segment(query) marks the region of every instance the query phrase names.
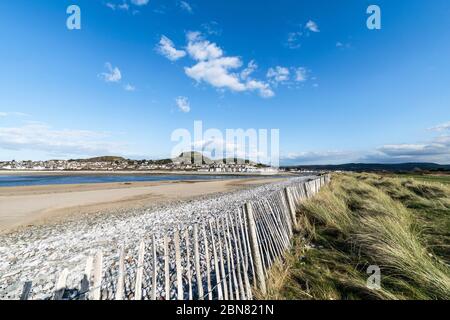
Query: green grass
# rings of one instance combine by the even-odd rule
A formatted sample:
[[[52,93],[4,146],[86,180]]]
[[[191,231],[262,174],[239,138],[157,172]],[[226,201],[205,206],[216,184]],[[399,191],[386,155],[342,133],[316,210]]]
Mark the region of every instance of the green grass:
[[[411,178],[419,181],[428,182],[433,182],[445,184],[450,185],[450,174],[440,174],[442,175],[436,174],[400,174],[396,177],[403,178]]]
[[[279,262],[272,268],[268,282],[268,294],[258,298],[271,299],[450,299],[450,186],[437,183],[424,182],[413,179],[393,178],[370,174],[333,175],[332,183],[323,189],[316,197],[305,202],[299,212],[298,218],[302,227],[295,235],[293,249],[283,263]],[[367,268],[371,265],[378,265],[381,269],[381,290],[372,290],[367,287]]]

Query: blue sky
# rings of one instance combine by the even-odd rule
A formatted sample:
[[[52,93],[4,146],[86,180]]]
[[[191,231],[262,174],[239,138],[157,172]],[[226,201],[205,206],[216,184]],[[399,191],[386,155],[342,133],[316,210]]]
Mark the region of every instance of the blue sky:
[[[281,164],[302,164],[358,162],[394,162],[427,161],[450,163],[450,4],[447,0],[372,1],[354,0],[340,1],[318,0],[314,1],[164,0],[98,0],[48,1],[16,0],[0,2],[0,160],[22,159],[77,158],[108,154],[121,155],[132,158],[161,158],[170,156],[172,147],[171,133],[178,128],[193,130],[194,120],[202,120],[204,128],[280,129]],[[368,30],[366,8],[372,4],[379,5],[382,13],[382,30]],[[81,8],[81,30],[68,30],[66,8],[74,3]]]

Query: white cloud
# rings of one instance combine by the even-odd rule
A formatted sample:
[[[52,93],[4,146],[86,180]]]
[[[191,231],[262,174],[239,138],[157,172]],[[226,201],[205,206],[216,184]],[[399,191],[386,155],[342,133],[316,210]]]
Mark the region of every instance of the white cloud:
[[[275,94],[274,92],[267,83],[261,81],[255,80],[251,80],[247,81],[246,86],[248,90],[258,90],[261,97],[266,98],[270,98],[276,95]]]
[[[43,151],[53,155],[68,156],[72,155],[89,156],[94,156],[110,154],[118,154],[123,153],[126,149],[126,145],[120,143],[108,141],[111,136],[109,133],[84,130],[74,130],[68,129],[60,130],[56,130],[44,124],[31,123],[18,127],[0,127],[0,148],[7,150],[32,150]]]
[[[320,32],[318,25],[314,21],[310,20],[306,23],[305,28],[312,32]]]
[[[448,123],[444,123],[431,128],[429,128],[429,130],[434,131],[443,132],[441,131],[446,131],[450,130],[450,122],[446,122]]]
[[[221,48],[220,48],[214,43],[202,39],[200,32],[190,32],[187,34],[188,42],[187,51],[194,60],[199,60],[201,61],[206,60],[210,60],[219,58],[223,56],[223,52]]]
[[[290,32],[288,35],[287,41],[286,45],[291,49],[297,49],[301,47],[301,45],[300,40],[303,34],[303,33],[299,31],[300,32]]]
[[[128,11],[130,6],[129,7],[128,3],[124,2],[123,4],[119,5],[118,6],[119,9],[123,10]]]
[[[304,36],[308,37],[309,36],[311,32],[317,33],[320,32],[318,25],[314,21],[310,20],[309,20],[303,28],[300,24],[300,30],[289,32],[287,36],[287,40],[285,44],[288,48],[293,49],[297,49],[301,47],[301,43],[300,41]]]
[[[113,82],[115,83],[120,82],[121,78],[122,80],[122,75],[120,70],[118,67],[114,67],[110,64],[112,63],[107,62],[104,67],[108,70],[107,71],[102,73],[98,76],[106,82]]]
[[[295,80],[298,82],[305,82],[307,79],[307,72],[306,68],[302,67],[300,67],[295,70],[296,78],[295,76]]]
[[[107,7],[113,10],[119,9],[120,10],[128,11],[130,6],[129,5],[128,3],[124,2],[121,4],[116,5],[116,4],[108,2],[108,3],[105,4]]]
[[[241,67],[242,63],[240,59],[236,57],[221,57],[221,58],[198,62],[195,66],[185,68],[185,71],[188,76],[199,82],[203,81],[217,88],[227,88],[233,91],[243,92],[247,89],[244,83],[241,82],[237,74],[229,72],[232,70]]]
[[[136,89],[136,87],[130,84],[128,84],[124,86],[124,90],[130,92],[134,92]]]
[[[355,152],[347,151],[308,151],[310,152],[289,153],[281,157],[281,161],[286,165],[307,164],[331,164],[347,162],[352,159],[354,159],[358,156]]]
[[[242,73],[238,73],[237,69],[241,68],[243,64],[241,58],[232,56],[224,56],[224,52],[216,43],[212,43],[204,39],[199,32],[188,32],[187,37],[188,42],[187,51],[192,59],[196,61],[196,64],[190,67],[185,67],[185,74],[198,82],[204,82],[209,84],[216,88],[223,89],[228,89],[235,92],[254,91],[258,91],[260,95],[265,98],[275,96],[269,85],[261,81],[254,80],[249,78],[252,71],[248,68],[243,71],[243,78]],[[256,64],[252,61],[249,65],[251,69],[255,69]]]
[[[288,68],[277,66],[277,67],[268,69],[267,75],[266,75],[270,82],[276,83],[288,81],[290,76],[290,72]]]
[[[202,24],[202,27],[206,32],[207,33],[211,35],[220,35],[222,32],[223,31],[219,28],[219,24],[215,21],[210,21],[212,22]]]
[[[186,56],[186,52],[183,50],[179,50],[175,48],[174,43],[170,39],[163,35],[160,40],[159,44],[157,47],[157,51],[168,59],[172,61],[175,61],[182,58]]]
[[[182,112],[186,113],[190,112],[191,109],[189,99],[186,97],[180,96],[175,99],[177,106]]]
[[[131,3],[137,6],[141,6],[146,5],[149,3],[149,0],[131,0]]]
[[[116,5],[112,3],[108,3],[110,2],[106,3],[106,6],[111,9],[114,10],[116,9]]]
[[[192,14],[193,12],[192,6],[187,2],[185,1],[180,1],[179,3],[179,7],[185,11]]]
[[[249,76],[257,70],[258,66],[253,59],[248,64],[247,68],[246,68],[240,73],[241,79],[245,80],[249,78]]]
[[[0,117],[28,117],[29,115],[25,113],[19,112],[0,112]]]

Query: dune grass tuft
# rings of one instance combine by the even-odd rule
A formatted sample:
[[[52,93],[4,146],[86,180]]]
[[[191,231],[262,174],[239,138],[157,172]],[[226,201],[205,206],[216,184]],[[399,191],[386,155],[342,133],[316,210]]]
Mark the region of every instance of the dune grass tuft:
[[[406,179],[386,177],[373,174],[335,174],[331,184],[324,188],[316,197],[305,202],[299,211],[298,218],[302,227],[296,234],[292,251],[283,262],[279,262],[271,269],[267,295],[257,297],[268,299],[450,299],[450,186],[437,183],[420,182],[410,178]],[[374,264],[381,268],[381,289],[377,290],[367,288],[367,267]]]

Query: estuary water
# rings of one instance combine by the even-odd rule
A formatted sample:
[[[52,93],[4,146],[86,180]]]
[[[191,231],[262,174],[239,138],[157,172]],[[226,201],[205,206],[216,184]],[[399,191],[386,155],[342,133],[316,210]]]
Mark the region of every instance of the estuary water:
[[[30,186],[47,185],[80,184],[105,183],[147,182],[158,181],[176,181],[199,180],[217,180],[222,179],[245,178],[245,176],[217,175],[164,175],[136,175],[118,174],[114,175],[102,174],[92,175],[86,174],[78,175],[74,174],[40,175],[0,175],[0,187]]]

